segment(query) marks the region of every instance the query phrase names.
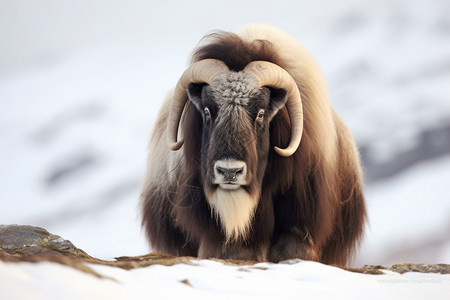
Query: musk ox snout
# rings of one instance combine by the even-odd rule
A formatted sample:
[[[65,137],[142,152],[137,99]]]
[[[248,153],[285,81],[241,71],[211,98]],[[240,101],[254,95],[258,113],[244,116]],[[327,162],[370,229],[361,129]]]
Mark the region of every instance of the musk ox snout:
[[[247,164],[243,161],[232,159],[222,159],[224,160],[219,160],[214,163],[214,178],[213,183],[219,185],[223,189],[228,190],[232,190],[237,189],[243,185],[247,185]]]

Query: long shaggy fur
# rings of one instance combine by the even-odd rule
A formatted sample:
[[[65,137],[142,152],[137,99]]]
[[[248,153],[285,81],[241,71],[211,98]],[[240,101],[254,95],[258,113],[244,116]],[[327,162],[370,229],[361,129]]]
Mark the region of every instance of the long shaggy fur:
[[[206,198],[200,169],[202,118],[190,101],[186,104],[181,125],[181,130],[185,143],[181,151],[172,152],[167,145],[167,122],[171,98],[171,92],[167,97],[161,110],[150,141],[146,180],[141,194],[143,225],[153,249],[177,255],[192,255],[206,258],[210,257],[280,261],[291,258],[311,259],[325,263],[347,265],[362,235],[366,217],[359,155],[352,137],[344,123],[331,108],[324,80],[315,62],[306,50],[290,37],[276,29],[268,26],[255,25],[245,28],[236,34],[221,32],[206,37],[194,53],[192,62],[208,58],[220,59],[226,63],[231,70],[240,71],[251,61],[264,60],[277,64],[289,72],[298,85],[302,97],[304,114],[304,127],[302,140],[299,149],[290,157],[281,157],[273,151],[273,146],[286,147],[290,139],[290,123],[287,111],[284,107],[275,116],[270,124],[270,148],[264,159],[264,167],[259,169],[256,178],[262,178],[262,185],[248,192],[258,198],[255,208],[248,209],[252,214],[251,221],[246,228],[246,238],[227,239],[221,221],[222,217],[211,208]],[[249,157],[250,161],[258,159]]]

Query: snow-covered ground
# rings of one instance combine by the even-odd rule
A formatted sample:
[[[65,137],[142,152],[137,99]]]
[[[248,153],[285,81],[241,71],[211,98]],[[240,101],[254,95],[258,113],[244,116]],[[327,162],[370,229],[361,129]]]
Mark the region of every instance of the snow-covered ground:
[[[385,275],[367,275],[348,272],[340,269],[312,262],[301,262],[291,265],[280,264],[276,265],[263,263],[252,266],[229,266],[213,261],[200,261],[192,265],[181,264],[169,267],[156,265],[144,268],[127,271],[113,267],[90,265],[96,272],[107,277],[101,279],[65,266],[47,262],[38,264],[24,263],[0,263],[0,283],[2,299],[179,299],[182,295],[182,299],[277,299],[281,298],[298,299],[393,299],[397,300],[429,299],[440,300],[447,299],[450,292],[450,275],[411,273],[401,274],[390,272]]]
[[[314,1],[173,1],[43,1],[1,1],[0,9],[0,224],[28,224],[42,227],[69,240],[93,256],[106,259],[124,255],[139,255],[150,251],[141,231],[138,210],[139,191],[144,173],[147,141],[162,99],[186,66],[189,54],[203,35],[214,29],[235,30],[249,23],[260,22],[276,25],[293,36],[312,51],[327,78],[333,105],[346,121],[368,157],[376,164],[395,163],[395,158],[416,147],[423,131],[450,124],[450,2],[446,0]],[[404,168],[393,176],[367,183],[367,195],[370,223],[364,244],[355,264],[390,264],[398,262],[450,263],[450,153]],[[314,284],[340,277],[341,272],[314,275],[308,268],[285,282],[277,282],[278,288],[288,288],[290,280],[321,277]],[[200,273],[190,281],[194,286],[201,286],[205,295],[220,287],[219,283],[208,286]],[[121,270],[117,276],[130,281],[141,272],[151,277],[151,270],[136,270],[126,275]],[[248,274],[224,267],[224,272],[233,278]],[[376,278],[364,283],[366,290],[376,292]],[[191,296],[190,288],[173,281]],[[234,281],[222,287],[230,293]],[[285,266],[272,266],[275,272],[280,272]],[[51,274],[61,267],[53,266],[48,269]],[[113,285],[111,281],[103,280],[104,287]],[[78,275],[66,271],[67,279]],[[192,268],[184,265],[179,271]],[[404,284],[405,291],[413,285]]]

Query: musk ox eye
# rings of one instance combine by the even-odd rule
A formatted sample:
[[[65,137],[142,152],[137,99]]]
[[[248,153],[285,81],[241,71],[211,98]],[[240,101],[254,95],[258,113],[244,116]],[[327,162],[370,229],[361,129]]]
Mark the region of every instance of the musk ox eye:
[[[257,119],[256,120],[260,122],[262,122],[264,119],[265,115],[265,111],[264,109],[260,109],[257,115]]]
[[[211,119],[211,114],[208,108],[206,106],[204,109],[205,119],[208,121],[212,120]]]

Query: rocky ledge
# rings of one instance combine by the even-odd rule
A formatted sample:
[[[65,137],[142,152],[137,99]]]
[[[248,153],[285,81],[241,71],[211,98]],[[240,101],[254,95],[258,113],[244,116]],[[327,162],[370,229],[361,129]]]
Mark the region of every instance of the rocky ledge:
[[[34,262],[49,261],[63,264],[100,277],[95,271],[88,267],[87,263],[99,264],[122,268],[127,270],[135,268],[139,268],[157,264],[169,266],[182,263],[187,264],[195,264],[197,258],[191,257],[177,257],[161,253],[151,253],[146,255],[133,257],[119,257],[112,261],[101,260],[90,256],[84,251],[79,249],[70,242],[57,235],[52,234],[42,228],[30,226],[18,225],[0,225],[0,260],[7,262]],[[404,263],[394,265],[390,267],[378,266],[365,266],[361,268],[347,268],[336,266],[348,271],[369,274],[385,274],[385,271],[392,271],[402,274],[408,272],[433,273],[450,274],[450,265],[446,264],[416,264]],[[252,265],[258,263],[253,261],[227,260],[213,259],[225,264],[236,265]],[[300,260],[290,260],[281,263],[288,264],[296,263]]]

